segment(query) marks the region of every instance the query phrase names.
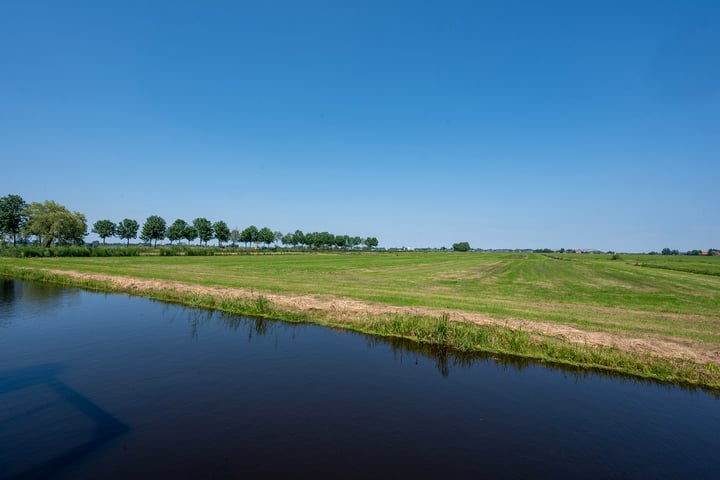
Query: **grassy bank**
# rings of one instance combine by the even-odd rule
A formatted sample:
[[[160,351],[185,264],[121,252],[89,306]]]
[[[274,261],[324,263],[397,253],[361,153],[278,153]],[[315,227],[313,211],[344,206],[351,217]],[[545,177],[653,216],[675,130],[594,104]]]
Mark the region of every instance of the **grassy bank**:
[[[45,281],[105,291],[121,291],[198,307],[346,328],[378,335],[407,338],[463,351],[478,350],[515,355],[569,365],[596,368],[664,381],[720,388],[720,362],[666,357],[597,345],[573,343],[554,336],[498,325],[478,325],[453,321],[441,312],[479,312],[500,320],[517,318],[566,326],[590,332],[604,332],[623,337],[682,343],[705,353],[720,352],[720,278],[712,274],[720,263],[710,257],[700,266],[710,274],[689,272],[686,265],[663,264],[662,268],[645,268],[635,259],[612,260],[609,256],[568,256],[569,262],[537,255],[420,253],[416,254],[305,255],[200,257],[57,258],[0,259],[0,273],[6,276]],[[406,307],[423,307],[437,314],[371,312],[341,319],[330,310],[302,311],[269,300],[272,295],[310,295],[329,296]],[[70,277],[40,269],[101,274],[171,282],[208,287],[209,293],[157,286],[125,288],[106,280]],[[256,292],[251,297],[231,298],[212,291],[221,288],[242,288]]]

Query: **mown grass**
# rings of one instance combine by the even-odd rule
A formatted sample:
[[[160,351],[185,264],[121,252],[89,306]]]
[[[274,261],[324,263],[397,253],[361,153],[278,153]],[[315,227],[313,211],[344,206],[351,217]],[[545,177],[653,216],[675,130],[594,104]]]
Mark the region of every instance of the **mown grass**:
[[[478,312],[497,318],[517,318],[560,323],[587,330],[612,332],[616,334],[696,342],[708,349],[720,350],[720,278],[711,274],[688,272],[686,267],[701,262],[711,272],[720,264],[720,257],[684,260],[647,257],[668,268],[647,268],[631,255],[614,260],[608,255],[566,255],[563,261],[541,255],[428,253],[255,255],[211,257],[53,258],[0,259],[0,272],[7,276],[40,275],[38,279],[68,284],[66,279],[20,270],[26,268],[65,270],[174,281],[216,287],[239,287],[265,293],[328,295],[401,306],[420,306],[443,310]],[[141,294],[157,299],[231,312],[334,325],[380,335],[407,338],[464,351],[477,350],[511,354],[565,364],[607,369],[660,380],[720,387],[718,365],[698,365],[683,361],[658,359],[604,348],[582,346],[501,327],[480,327],[434,318],[399,316],[370,317],[350,324],[337,322],[330,316],[319,313],[312,318],[296,312],[279,311],[260,294],[252,300],[206,298],[169,291],[148,291]],[[88,288],[108,289],[108,284],[77,284],[75,279],[71,284]]]
[[[593,330],[672,336],[712,343],[720,342],[720,277],[689,272],[681,270],[701,260],[709,271],[720,267],[720,257],[644,257],[674,269],[639,267],[633,257],[618,262],[607,255],[568,255],[569,261],[560,261],[540,255],[457,253],[426,253],[380,254],[357,254],[246,255],[202,257],[179,256],[166,258],[157,256],[92,258],[54,258],[0,259],[0,265],[37,267],[175,281],[218,287],[239,287],[281,294],[330,294],[341,297],[401,306],[416,306],[484,313],[499,318],[517,318],[555,322]]]

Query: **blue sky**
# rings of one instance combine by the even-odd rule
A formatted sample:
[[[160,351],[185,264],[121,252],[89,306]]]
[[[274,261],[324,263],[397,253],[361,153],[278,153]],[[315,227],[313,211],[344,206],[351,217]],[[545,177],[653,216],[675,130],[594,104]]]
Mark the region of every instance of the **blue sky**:
[[[477,1],[450,1],[64,2],[9,1],[0,3],[0,195],[19,194],[28,202],[54,200],[86,215],[90,224],[100,219],[145,218],[156,213],[169,221],[203,216],[241,229],[252,224],[286,232],[296,229],[378,237],[381,247],[439,247],[466,240],[476,248],[594,248],[623,251],[720,247],[720,3],[715,1]]]

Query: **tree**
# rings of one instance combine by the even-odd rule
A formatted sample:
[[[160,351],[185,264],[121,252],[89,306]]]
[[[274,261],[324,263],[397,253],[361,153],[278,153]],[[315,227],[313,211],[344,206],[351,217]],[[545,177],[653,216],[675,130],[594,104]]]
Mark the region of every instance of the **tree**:
[[[177,219],[167,228],[166,235],[170,241],[171,245],[175,241],[179,241],[184,238],[184,231],[187,226],[187,222],[181,219]]]
[[[365,239],[363,243],[365,244],[367,248],[371,249],[378,246],[378,239],[374,237],[369,237]]]
[[[52,201],[46,201],[42,203],[34,202],[28,205],[24,211],[27,218],[25,225],[25,231],[29,234],[36,236],[40,244],[46,247],[55,242],[61,244],[83,244],[83,238],[87,233],[87,223],[84,215],[78,212],[69,212],[67,208]]]
[[[320,244],[320,238],[319,233],[315,232],[309,232],[305,234],[304,235],[304,244],[308,246],[309,247],[318,248]]]
[[[465,252],[469,251],[471,249],[469,243],[467,242],[460,242],[458,243],[453,243],[452,247],[454,251]]]
[[[288,233],[284,235],[283,235],[281,239],[281,241],[284,246],[291,245],[295,245],[294,237],[292,233]]]
[[[123,239],[127,239],[127,246],[129,246],[129,240],[137,238],[137,234],[139,229],[139,225],[137,221],[131,219],[125,218],[117,225],[116,229],[116,233],[119,238]]]
[[[335,237],[335,245],[339,248],[345,249],[346,248],[350,245],[350,237],[346,235],[338,235],[336,236]]]
[[[116,229],[115,223],[109,220],[98,220],[93,226],[92,232],[97,234],[103,241],[103,245],[105,245],[105,240],[107,237],[111,237],[115,235]]]
[[[24,211],[26,204],[24,200],[18,195],[8,195],[0,199],[0,240],[4,241],[6,235],[12,236],[13,246],[17,245],[16,244],[17,237],[22,230],[26,217]]]
[[[236,228],[230,232],[230,238],[232,242],[232,243],[234,247],[240,240],[240,234],[239,230]]]
[[[213,238],[213,232],[212,223],[207,219],[203,217],[193,219],[193,225],[197,231],[199,239],[207,245],[208,241]]]
[[[282,232],[278,231],[275,231],[273,235],[274,235],[273,243],[274,242],[275,244],[276,249],[277,247],[277,243],[282,240],[283,236]]]
[[[157,241],[165,238],[166,228],[166,222],[161,216],[154,215],[147,218],[145,223],[142,228],[141,237],[143,240],[148,241],[155,240],[155,246],[157,246]]]
[[[271,242],[272,244],[275,237],[274,232],[267,227],[263,227],[258,231],[257,240],[259,242],[265,243],[268,248]]]
[[[335,244],[335,236],[332,234],[328,232],[321,232],[319,235],[319,242],[321,247],[327,248]]]
[[[240,235],[240,241],[244,242],[247,249],[248,243],[253,243],[258,241],[258,229],[253,224],[242,231]]]
[[[293,245],[305,245],[306,242],[305,235],[301,230],[297,230],[293,233],[292,237],[292,241]]]
[[[222,247],[222,243],[227,242],[230,238],[230,231],[227,225],[224,221],[217,221],[211,226],[215,234],[215,238],[218,240],[218,244]]]
[[[189,245],[194,239],[198,238],[198,233],[196,228],[192,225],[187,225],[184,230],[183,233],[182,237],[188,241]]]

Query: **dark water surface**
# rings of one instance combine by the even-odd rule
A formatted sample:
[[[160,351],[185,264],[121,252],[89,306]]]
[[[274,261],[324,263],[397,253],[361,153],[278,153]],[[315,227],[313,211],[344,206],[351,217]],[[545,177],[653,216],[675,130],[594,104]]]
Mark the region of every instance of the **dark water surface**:
[[[132,479],[137,478],[389,478],[720,478],[720,398],[705,392],[480,356],[459,358],[405,342],[388,342],[353,333],[220,314],[118,295],[108,295],[0,279],[0,478]]]

